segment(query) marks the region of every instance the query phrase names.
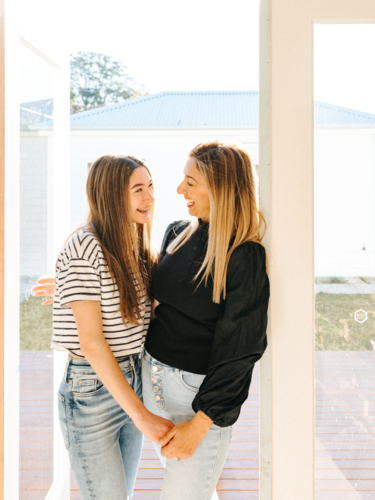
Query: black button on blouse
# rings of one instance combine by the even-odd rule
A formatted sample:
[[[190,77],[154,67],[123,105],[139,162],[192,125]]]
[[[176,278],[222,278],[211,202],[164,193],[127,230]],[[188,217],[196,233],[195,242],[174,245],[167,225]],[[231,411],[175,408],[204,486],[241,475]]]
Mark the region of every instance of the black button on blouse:
[[[182,370],[206,375],[198,393],[193,402],[193,409],[202,411],[218,425],[224,427],[234,424],[238,418],[241,406],[247,397],[254,365],[261,357],[267,345],[266,333],[269,292],[269,280],[266,272],[265,253],[263,246],[255,242],[246,242],[235,249],[230,259],[227,274],[227,298],[216,305],[212,300],[213,285],[212,278],[208,280],[207,286],[203,283],[198,286],[199,281],[192,281],[206,254],[208,235],[208,223],[200,223],[198,228],[185,245],[172,255],[165,252],[172,240],[188,225],[189,221],[178,221],[168,226],[161,249],[161,261],[153,276],[152,283],[153,296],[161,303],[155,310],[157,318],[151,322],[146,342],[146,350],[159,361]]]

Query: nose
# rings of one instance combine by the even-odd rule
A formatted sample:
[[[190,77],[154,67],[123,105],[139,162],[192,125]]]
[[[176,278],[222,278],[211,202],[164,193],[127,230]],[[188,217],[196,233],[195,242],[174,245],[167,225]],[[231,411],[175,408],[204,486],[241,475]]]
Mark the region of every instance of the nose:
[[[177,188],[177,193],[180,194],[184,194],[186,191],[185,184],[185,180],[181,182]]]
[[[148,189],[146,192],[145,201],[147,201],[153,203],[154,203],[155,199],[154,193],[152,189]]]

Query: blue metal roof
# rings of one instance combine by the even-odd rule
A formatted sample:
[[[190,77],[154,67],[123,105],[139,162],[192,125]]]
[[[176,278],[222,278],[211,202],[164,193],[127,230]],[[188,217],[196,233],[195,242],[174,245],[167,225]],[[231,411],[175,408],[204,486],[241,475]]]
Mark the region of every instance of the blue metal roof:
[[[258,121],[258,92],[165,92],[132,99],[120,103],[75,114],[71,116],[71,127],[161,127],[234,126],[256,126]]]
[[[92,128],[173,127],[258,127],[259,95],[257,91],[205,91],[201,92],[165,92],[141,97],[71,115],[70,121],[71,127],[76,128],[88,129]],[[375,124],[375,115],[342,107],[315,101],[315,124],[323,125]],[[43,126],[49,126],[45,122]]]
[[[375,124],[375,114],[368,113],[326,103],[315,101],[315,124],[320,125],[340,125],[363,124]]]

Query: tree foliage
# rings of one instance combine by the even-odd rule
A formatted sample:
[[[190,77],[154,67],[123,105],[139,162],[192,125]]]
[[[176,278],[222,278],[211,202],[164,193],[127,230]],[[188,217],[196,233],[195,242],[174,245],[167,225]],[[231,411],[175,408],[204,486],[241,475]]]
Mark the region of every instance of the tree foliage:
[[[146,94],[144,86],[138,83],[127,73],[125,65],[120,61],[110,56],[91,52],[78,52],[71,55],[70,63],[71,77],[71,113],[75,113],[81,111],[119,102]]]

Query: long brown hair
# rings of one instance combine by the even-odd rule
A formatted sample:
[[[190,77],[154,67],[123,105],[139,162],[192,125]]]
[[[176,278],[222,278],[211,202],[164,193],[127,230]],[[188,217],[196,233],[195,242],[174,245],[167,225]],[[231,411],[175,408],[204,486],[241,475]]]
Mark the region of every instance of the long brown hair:
[[[85,226],[94,234],[101,246],[111,275],[119,290],[121,315],[123,320],[134,324],[138,324],[143,307],[141,302],[143,296],[150,296],[150,280],[157,256],[151,245],[151,231],[154,209],[151,205],[149,221],[145,224],[133,223],[130,218],[128,202],[128,188],[130,176],[136,168],[142,166],[151,174],[148,168],[143,162],[132,156],[114,155],[107,154],[97,159],[90,168],[86,186],[89,208],[87,219]]]
[[[188,156],[195,159],[198,168],[204,178],[210,201],[209,230],[208,244],[205,257],[195,279],[201,276],[200,283],[204,280],[206,284],[209,276],[213,277],[213,302],[219,303],[221,299],[226,297],[226,277],[229,260],[235,248],[247,241],[254,241],[260,243],[265,232],[265,221],[259,207],[258,194],[255,171],[248,153],[238,145],[224,144],[215,140],[199,144],[191,150]],[[185,243],[198,228],[197,219],[185,229],[171,244],[168,249],[168,253],[173,253]]]

